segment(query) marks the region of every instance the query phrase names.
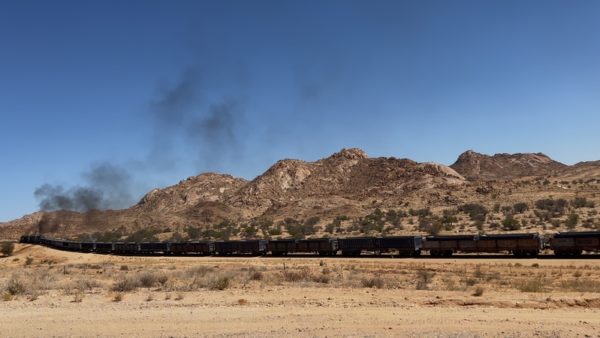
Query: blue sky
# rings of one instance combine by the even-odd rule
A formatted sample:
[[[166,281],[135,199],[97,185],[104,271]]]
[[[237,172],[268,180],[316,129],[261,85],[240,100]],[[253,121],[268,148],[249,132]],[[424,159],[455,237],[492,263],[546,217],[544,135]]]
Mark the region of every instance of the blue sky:
[[[217,171],[252,179],[281,157],[315,160],[346,147],[360,147],[372,156],[391,156],[451,164],[460,153],[470,148],[483,153],[541,151],[564,163],[600,159],[600,2],[594,1],[223,1],[41,1],[3,0],[0,5],[0,221],[9,220],[39,209],[33,191],[45,183],[68,187],[86,185],[86,173],[96,166],[109,163],[129,173],[133,201],[151,187],[175,184],[181,179],[206,171]]]

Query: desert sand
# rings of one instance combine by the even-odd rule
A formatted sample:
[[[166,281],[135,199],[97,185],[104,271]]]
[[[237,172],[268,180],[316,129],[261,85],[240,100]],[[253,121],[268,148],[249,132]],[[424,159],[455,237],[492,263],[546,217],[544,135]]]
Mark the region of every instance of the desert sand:
[[[258,336],[377,337],[383,336],[474,337],[569,337],[600,337],[600,259],[553,259],[460,258],[446,259],[375,258],[263,257],[129,257],[63,252],[32,245],[18,245],[13,257],[0,258],[0,285],[4,300],[0,302],[0,335],[10,337],[88,336],[161,337],[207,336],[216,337]],[[12,295],[7,287],[17,279],[25,289]],[[119,289],[123,280],[137,281],[131,289]],[[150,273],[159,281],[145,280]]]

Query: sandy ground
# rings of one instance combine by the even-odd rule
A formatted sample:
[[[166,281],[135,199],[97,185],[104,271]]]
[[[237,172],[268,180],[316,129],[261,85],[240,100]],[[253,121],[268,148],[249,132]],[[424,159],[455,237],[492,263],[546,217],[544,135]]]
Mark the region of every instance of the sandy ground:
[[[0,258],[0,290],[14,274],[50,272],[56,286],[32,295],[20,294],[0,303],[0,337],[94,336],[109,337],[257,336],[378,337],[384,336],[435,337],[569,337],[600,337],[600,293],[595,289],[576,291],[562,287],[555,281],[583,279],[597,281],[600,274],[600,259],[557,260],[553,259],[383,259],[303,258],[123,257],[62,252],[36,246],[19,245],[13,257]],[[231,285],[223,290],[212,290],[204,287],[183,291],[167,284],[176,280],[175,273],[199,266],[233,274]],[[173,274],[169,282],[159,287],[140,288],[120,294],[111,289],[113,280],[124,274],[130,276],[146,271],[160,271]],[[309,268],[313,277],[323,269],[330,269],[330,281],[317,283],[307,279],[292,281],[276,278],[285,266],[286,271]],[[542,291],[526,292],[512,285],[507,279],[526,279],[543,273],[553,284]],[[100,284],[84,292],[79,300],[63,284],[79,278],[100,280]],[[380,276],[386,283],[381,289],[357,285],[357,281],[366,276]],[[430,271],[433,276],[424,290],[414,287],[420,271]],[[477,283],[467,286],[447,282],[453,277],[458,283],[468,276],[476,276]],[[251,280],[241,276],[256,269],[265,273],[261,280]],[[485,290],[482,296],[473,296],[477,286]],[[27,257],[34,259],[30,265],[23,266]],[[115,294],[123,296],[121,301],[115,301]],[[120,271],[125,264],[129,271]]]

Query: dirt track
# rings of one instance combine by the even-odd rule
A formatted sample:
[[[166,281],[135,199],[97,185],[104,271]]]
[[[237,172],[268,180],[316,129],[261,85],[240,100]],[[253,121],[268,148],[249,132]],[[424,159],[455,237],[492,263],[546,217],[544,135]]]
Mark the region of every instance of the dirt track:
[[[10,273],[46,269],[46,264],[35,264],[45,259],[55,261],[51,270],[68,280],[81,277],[92,278],[93,267],[78,271],[77,265],[98,264],[109,266],[127,264],[131,273],[167,267],[174,271],[195,266],[218,266],[219,271],[239,267],[259,267],[267,273],[285,264],[288,270],[300,265],[316,271],[323,267],[361,269],[362,273],[382,274],[391,269],[397,269],[389,275],[390,285],[380,289],[338,284],[333,279],[327,285],[304,281],[295,282],[263,281],[239,282],[222,291],[203,289],[186,292],[172,292],[163,288],[142,288],[125,293],[122,301],[114,302],[114,293],[101,286],[86,293],[81,302],[75,302],[72,295],[59,288],[45,291],[32,301],[23,295],[9,301],[0,302],[0,336],[125,336],[330,336],[436,336],[469,337],[473,336],[526,337],[535,335],[560,337],[571,336],[600,337],[600,294],[595,292],[567,292],[563,291],[525,292],[509,289],[495,289],[493,281],[485,282],[485,277],[478,283],[486,288],[483,296],[474,298],[472,287],[462,290],[444,290],[443,278],[468,272],[475,266],[505,270],[499,281],[510,271],[518,276],[537,273],[544,268],[570,276],[580,271],[584,278],[588,274],[594,278],[600,269],[600,260],[575,260],[523,259],[505,260],[483,259],[402,259],[396,260],[294,258],[122,257],[62,252],[34,246],[19,246],[15,257],[0,259],[1,275],[0,285],[4,284]],[[437,272],[429,290],[416,290],[413,284],[401,284],[413,280],[410,269],[424,268]],[[107,286],[119,269],[108,269],[99,279],[106,280]],[[23,268],[24,257],[32,257],[35,261],[30,267]],[[405,277],[393,285],[391,277]]]

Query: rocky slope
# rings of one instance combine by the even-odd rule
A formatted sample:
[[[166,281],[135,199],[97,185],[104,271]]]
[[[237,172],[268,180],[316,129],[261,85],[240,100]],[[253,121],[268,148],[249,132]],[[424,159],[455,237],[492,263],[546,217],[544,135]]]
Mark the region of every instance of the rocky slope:
[[[286,219],[305,220],[310,218],[318,219],[318,232],[335,219],[342,216],[349,221],[335,223],[341,227],[352,227],[353,221],[371,213],[376,209],[408,211],[429,208],[439,215],[464,203],[481,203],[491,210],[496,205],[510,205],[519,202],[525,202],[532,206],[536,199],[552,197],[570,199],[584,196],[593,201],[600,196],[600,161],[567,166],[542,154],[498,154],[491,156],[468,151],[460,155],[457,161],[450,166],[432,163],[418,163],[412,160],[381,157],[372,159],[361,149],[344,149],[339,152],[315,162],[288,159],[279,161],[262,174],[250,181],[216,173],[206,173],[183,180],[174,186],[150,191],[135,206],[122,210],[94,211],[83,214],[70,211],[39,212],[0,225],[0,237],[15,238],[24,232],[39,231],[63,236],[119,229],[128,232],[149,228],[158,229],[163,232],[184,231],[188,227],[206,228],[225,221],[238,225],[251,223],[258,219],[267,219],[276,225]],[[392,230],[416,231],[419,218],[408,216],[403,221],[404,226],[397,226]],[[460,231],[478,231],[467,220]],[[491,216],[485,221],[485,227],[498,221]],[[588,219],[595,215],[591,212],[580,217]]]
[[[456,162],[449,166],[470,180],[507,180],[529,176],[541,176],[550,175],[564,170],[567,166],[554,160],[542,153],[496,154],[492,156],[482,154],[469,150],[460,155]]]

